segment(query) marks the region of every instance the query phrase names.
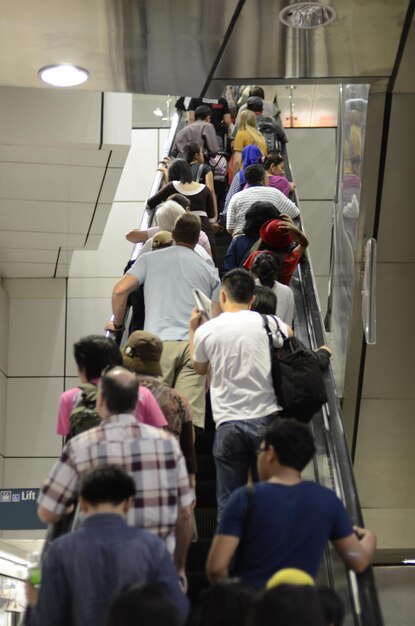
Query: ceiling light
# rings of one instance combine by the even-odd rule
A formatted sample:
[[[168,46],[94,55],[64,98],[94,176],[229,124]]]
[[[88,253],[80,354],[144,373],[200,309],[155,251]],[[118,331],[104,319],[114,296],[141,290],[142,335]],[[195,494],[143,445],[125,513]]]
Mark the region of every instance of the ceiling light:
[[[315,29],[332,23],[336,17],[336,11],[330,6],[324,5],[318,2],[300,2],[302,3],[293,4],[286,7],[279,13],[279,18],[282,23],[287,26],[298,29]]]
[[[163,115],[163,114],[162,110],[158,107],[153,111],[153,114],[159,117],[162,117]]]
[[[65,87],[76,86],[81,84],[88,80],[89,74],[87,70],[71,65],[63,64],[61,65],[53,65],[47,66],[41,69],[38,74],[43,81],[51,85],[59,87]]]

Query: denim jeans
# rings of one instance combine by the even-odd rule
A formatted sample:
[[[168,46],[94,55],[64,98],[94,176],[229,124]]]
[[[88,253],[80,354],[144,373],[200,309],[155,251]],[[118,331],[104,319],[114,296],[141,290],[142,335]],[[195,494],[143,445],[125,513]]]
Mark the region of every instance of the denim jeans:
[[[238,420],[226,422],[219,426],[216,432],[213,451],[216,468],[216,478],[217,484],[216,489],[218,512],[218,521],[225,505],[234,490],[247,484],[249,470],[251,469],[254,482],[258,480],[256,465],[256,452],[262,440],[267,427],[275,420],[277,413],[267,416],[245,420]]]

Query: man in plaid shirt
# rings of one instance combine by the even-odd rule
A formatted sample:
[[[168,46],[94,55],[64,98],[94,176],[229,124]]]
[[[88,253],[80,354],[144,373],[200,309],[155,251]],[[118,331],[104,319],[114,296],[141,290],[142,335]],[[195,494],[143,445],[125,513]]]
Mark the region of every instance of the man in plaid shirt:
[[[73,438],[64,448],[60,458],[43,484],[39,498],[38,514],[41,520],[47,523],[55,523],[63,517],[72,503],[77,499],[80,481],[87,471],[100,465],[119,465],[132,476],[136,485],[135,502],[127,520],[130,524],[144,529],[157,535],[166,542],[166,546],[173,556],[179,575],[184,575],[185,561],[191,534],[191,507],[194,495],[190,486],[185,462],[176,439],[165,431],[137,422],[134,415],[138,389],[137,376],[122,367],[114,367],[100,378],[97,409],[103,424]]]

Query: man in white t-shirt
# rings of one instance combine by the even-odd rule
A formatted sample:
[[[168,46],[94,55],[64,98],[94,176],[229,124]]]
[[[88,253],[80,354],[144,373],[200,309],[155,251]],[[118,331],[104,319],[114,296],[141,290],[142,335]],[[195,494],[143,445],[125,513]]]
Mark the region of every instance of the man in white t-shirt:
[[[271,364],[268,337],[260,314],[250,311],[254,298],[255,282],[251,274],[243,269],[233,269],[223,277],[220,297],[221,315],[205,323],[199,311],[194,308],[189,323],[189,344],[192,363],[197,373],[204,374],[211,365],[211,394],[212,412],[216,427],[216,433],[213,452],[217,471],[217,500],[219,517],[233,490],[247,483],[249,469],[256,480],[256,451],[267,427],[273,420],[280,409],[276,399],[271,377]],[[274,319],[269,316],[269,326],[275,334],[274,342],[277,347],[283,344]],[[279,320],[280,327],[287,336],[293,335],[291,328]]]

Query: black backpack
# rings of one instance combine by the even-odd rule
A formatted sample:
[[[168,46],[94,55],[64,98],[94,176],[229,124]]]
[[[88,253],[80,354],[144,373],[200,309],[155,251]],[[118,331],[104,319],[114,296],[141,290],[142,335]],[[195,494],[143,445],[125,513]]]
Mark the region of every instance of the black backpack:
[[[85,383],[79,386],[80,390],[80,393],[75,405],[70,414],[70,430],[66,440],[67,441],[79,434],[85,431],[95,427],[101,424],[101,420],[96,408],[96,402],[98,391],[97,385],[90,383]]]
[[[263,120],[258,123],[258,131],[262,133],[266,142],[267,150],[267,154],[272,154],[276,152],[281,150],[281,146],[278,140],[278,132],[274,124],[270,121]]]
[[[266,315],[262,315],[264,326],[268,335],[271,357],[271,371],[273,384],[278,403],[284,410],[279,414],[283,417],[293,417],[302,422],[308,423],[316,412],[320,410],[323,404],[327,402],[327,395],[317,355],[311,350],[307,348],[295,337],[288,338],[282,333],[276,317],[272,316],[284,340],[283,348],[274,348],[273,339]]]

